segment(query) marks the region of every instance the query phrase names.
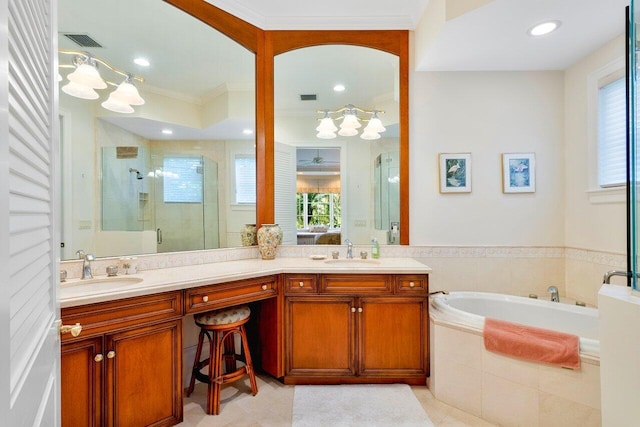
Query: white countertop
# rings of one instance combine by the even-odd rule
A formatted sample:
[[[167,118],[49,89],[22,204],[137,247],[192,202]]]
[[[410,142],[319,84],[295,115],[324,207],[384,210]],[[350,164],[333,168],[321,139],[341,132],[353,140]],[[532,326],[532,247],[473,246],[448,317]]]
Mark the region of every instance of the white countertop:
[[[430,274],[431,268],[412,258],[386,258],[362,260],[358,259],[348,260],[344,258],[336,261],[329,259],[293,258],[280,257],[273,260],[250,259],[149,270],[133,275],[121,275],[111,278],[104,276],[95,276],[93,280],[72,279],[62,283],[59,291],[60,303],[62,308],[165,292],[264,276],[288,273],[397,274]]]

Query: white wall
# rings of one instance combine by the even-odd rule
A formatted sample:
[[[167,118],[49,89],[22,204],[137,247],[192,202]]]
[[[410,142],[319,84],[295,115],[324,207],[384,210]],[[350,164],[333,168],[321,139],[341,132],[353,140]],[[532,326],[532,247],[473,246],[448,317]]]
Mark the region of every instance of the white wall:
[[[560,246],[564,245],[563,126],[563,72],[415,72],[411,74],[410,121],[411,221],[410,242],[419,245],[505,245]],[[532,152],[536,155],[536,192],[529,194],[502,194],[501,153]],[[440,194],[438,188],[438,153],[470,152],[472,160],[472,193]]]

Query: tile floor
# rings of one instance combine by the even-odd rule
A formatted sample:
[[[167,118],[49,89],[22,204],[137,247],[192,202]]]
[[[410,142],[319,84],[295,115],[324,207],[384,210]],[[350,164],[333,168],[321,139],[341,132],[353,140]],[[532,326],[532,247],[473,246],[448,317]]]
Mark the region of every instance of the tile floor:
[[[248,380],[227,385],[223,387],[220,416],[207,416],[203,410],[206,406],[206,388],[204,384],[197,384],[194,393],[184,400],[184,422],[178,425],[184,427],[231,426],[250,426],[254,427],[263,426],[278,427],[291,426],[294,387],[284,385],[270,377],[261,375],[257,377],[259,392],[255,397],[251,396]],[[492,426],[494,425],[450,406],[435,399],[427,387],[411,387],[414,393],[436,427],[467,427]]]

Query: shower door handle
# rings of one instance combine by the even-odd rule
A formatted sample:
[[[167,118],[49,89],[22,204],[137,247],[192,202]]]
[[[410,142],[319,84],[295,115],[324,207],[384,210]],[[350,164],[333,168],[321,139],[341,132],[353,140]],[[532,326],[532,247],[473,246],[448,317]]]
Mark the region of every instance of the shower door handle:
[[[162,234],[162,230],[159,228],[158,227],[156,231],[157,239],[157,244],[162,244],[163,242]]]

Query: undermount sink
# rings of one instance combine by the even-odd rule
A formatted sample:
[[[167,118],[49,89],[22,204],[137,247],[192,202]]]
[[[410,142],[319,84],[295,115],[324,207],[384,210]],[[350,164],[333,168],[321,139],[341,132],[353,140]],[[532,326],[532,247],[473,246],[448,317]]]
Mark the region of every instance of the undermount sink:
[[[91,279],[79,280],[75,280],[68,282],[64,282],[60,284],[60,288],[63,295],[67,297],[75,294],[87,292],[92,293],[120,289],[142,282],[142,277],[118,276],[113,277],[103,277]]]
[[[365,265],[375,265],[380,264],[380,261],[373,259],[359,259],[353,258],[355,259],[332,259],[324,261],[327,264],[350,265],[358,264]]]

